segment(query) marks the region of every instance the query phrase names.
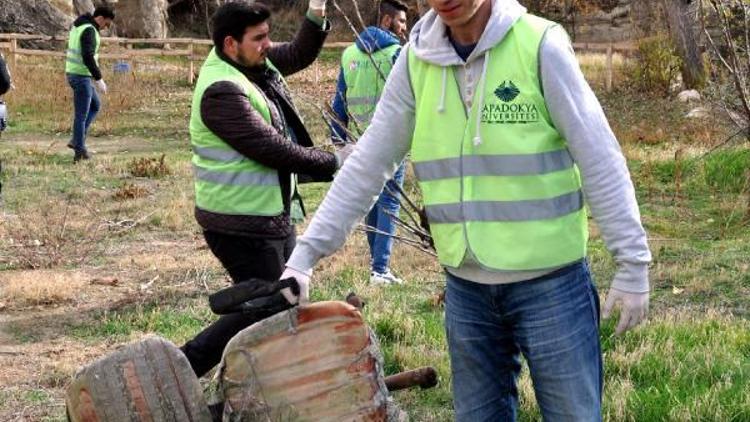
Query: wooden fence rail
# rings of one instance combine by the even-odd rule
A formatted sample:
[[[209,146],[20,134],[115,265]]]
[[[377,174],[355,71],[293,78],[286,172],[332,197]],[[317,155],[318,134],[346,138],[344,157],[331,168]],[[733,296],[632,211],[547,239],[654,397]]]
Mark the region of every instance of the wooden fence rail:
[[[195,46],[213,46],[212,40],[204,39],[180,38],[166,38],[162,39],[138,38],[101,37],[103,45],[125,46],[126,52],[108,53],[101,53],[99,58],[121,60],[131,60],[136,57],[170,56],[175,57],[186,57],[188,61],[187,79],[189,84],[193,85],[195,74],[195,61],[201,61],[206,57],[195,55]],[[7,33],[0,33],[0,49],[8,52],[9,60],[12,70],[16,68],[18,55],[33,56],[41,56],[63,58],[67,55],[62,51],[26,49],[18,47],[18,41],[43,41],[66,42],[68,37],[29,34]],[[605,82],[607,91],[611,91],[613,82],[613,54],[618,53],[627,55],[635,51],[637,47],[632,43],[573,43],[574,49],[579,52],[594,52],[606,54],[606,78]],[[343,48],[351,44],[348,42],[325,43],[324,48]],[[160,45],[162,48],[140,48],[141,45]],[[172,45],[184,47],[181,49],[173,49]]]

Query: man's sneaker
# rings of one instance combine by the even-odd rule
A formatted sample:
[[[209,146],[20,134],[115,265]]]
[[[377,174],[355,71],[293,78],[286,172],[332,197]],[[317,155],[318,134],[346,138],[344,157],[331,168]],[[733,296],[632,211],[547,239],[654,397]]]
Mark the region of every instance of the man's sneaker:
[[[71,149],[75,150],[75,145],[74,145],[72,140],[69,142],[68,142],[66,146]]]
[[[395,284],[403,284],[403,280],[397,277],[388,269],[385,273],[371,272],[370,284],[376,285]]]

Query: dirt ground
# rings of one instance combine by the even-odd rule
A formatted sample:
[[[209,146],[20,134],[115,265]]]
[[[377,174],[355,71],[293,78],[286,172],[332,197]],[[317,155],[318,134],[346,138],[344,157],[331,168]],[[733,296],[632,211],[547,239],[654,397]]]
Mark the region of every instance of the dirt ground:
[[[0,297],[0,421],[64,420],[64,405],[63,390],[75,370],[123,344],[123,340],[99,342],[72,337],[71,329],[101,317],[105,312],[128,308],[141,303],[155,303],[175,297],[186,297],[204,304],[207,291],[221,285],[226,280],[219,265],[207,249],[196,228],[177,233],[150,230],[134,218],[117,221],[105,220],[115,225],[114,230],[131,231],[116,238],[92,238],[83,242],[105,242],[107,246],[99,257],[83,264],[44,269],[14,269],[0,272],[0,290],[7,289]],[[86,170],[97,174],[116,157],[159,153],[165,146],[134,137],[112,137],[90,138],[89,143],[93,157]],[[24,153],[43,153],[59,163],[61,171],[79,171],[66,161],[73,155],[66,146],[67,138],[62,136],[31,134],[5,134],[1,141]],[[0,247],[0,262],[12,260],[26,245],[9,243],[7,237]],[[24,216],[15,215],[3,206],[0,210],[0,234]],[[3,194],[6,199],[14,196],[14,183],[12,175],[6,175]],[[7,290],[15,286],[23,300],[7,299]],[[153,184],[156,192],[159,182],[145,180],[140,183]],[[5,171],[13,173],[13,169],[6,165]],[[41,290],[31,291],[32,286]]]

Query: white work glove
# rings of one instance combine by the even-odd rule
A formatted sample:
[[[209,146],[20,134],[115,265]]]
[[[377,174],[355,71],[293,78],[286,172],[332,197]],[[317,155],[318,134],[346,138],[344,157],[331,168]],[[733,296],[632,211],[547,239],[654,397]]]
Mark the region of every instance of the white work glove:
[[[647,316],[649,304],[649,292],[641,293],[633,293],[627,292],[613,288],[610,288],[607,295],[603,309],[603,318],[609,318],[614,307],[620,303],[620,318],[614,334],[619,335],[641,323]]]
[[[352,153],[354,150],[355,144],[351,143],[347,143],[340,146],[337,145],[334,154],[336,158],[337,162],[337,168],[341,168],[346,160]]]
[[[309,9],[323,11],[325,11],[327,0],[309,0]]]
[[[93,82],[96,88],[100,93],[105,94],[107,93],[107,86],[103,79],[100,79]]]
[[[296,280],[300,290],[299,296],[294,295],[290,288],[281,289],[282,294],[290,304],[305,304],[309,302],[309,287],[312,270],[308,270],[307,273],[299,271],[290,267],[286,267],[280,278],[281,280],[289,278],[293,278]]]

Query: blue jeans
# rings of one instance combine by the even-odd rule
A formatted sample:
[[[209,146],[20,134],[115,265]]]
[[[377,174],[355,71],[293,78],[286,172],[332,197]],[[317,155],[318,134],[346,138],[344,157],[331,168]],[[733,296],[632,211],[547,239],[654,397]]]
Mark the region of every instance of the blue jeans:
[[[517,379],[521,369],[520,354],[527,360],[537,401],[545,421],[573,421],[578,422],[601,421],[601,402],[603,381],[602,358],[599,336],[599,300],[586,263],[581,261],[534,280],[509,284],[487,285],[472,282],[448,275],[446,298],[446,328],[453,376],[452,381],[456,421],[467,422],[498,421],[515,421],[518,404]]]
[[[66,74],[68,83],[73,90],[74,114],[71,143],[77,154],[86,151],[85,139],[88,130],[100,109],[101,104],[98,96],[93,86],[93,81],[91,77],[71,74]]]
[[[402,163],[397,170],[392,179],[387,182],[376,203],[366,217],[365,224],[380,231],[391,235],[395,234],[396,228],[392,218],[388,213],[398,216],[400,207],[398,191],[394,185],[403,186],[404,172],[405,165]],[[368,231],[367,236],[369,246],[372,260],[372,271],[382,274],[388,270],[390,256],[393,243],[393,237],[388,235],[375,233]]]

